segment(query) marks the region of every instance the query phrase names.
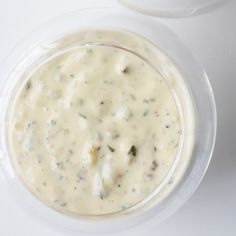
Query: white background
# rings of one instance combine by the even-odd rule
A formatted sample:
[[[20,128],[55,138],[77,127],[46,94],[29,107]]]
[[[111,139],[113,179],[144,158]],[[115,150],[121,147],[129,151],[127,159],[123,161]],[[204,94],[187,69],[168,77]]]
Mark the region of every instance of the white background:
[[[203,181],[193,197],[177,212],[170,218],[159,226],[147,230],[147,235],[153,235],[170,236],[174,235],[189,236],[209,236],[213,235],[236,236],[236,1],[232,0],[221,8],[206,14],[189,18],[181,19],[157,19],[173,30],[191,50],[199,62],[209,75],[215,94],[218,112],[218,130],[216,146],[211,164]],[[0,61],[4,60],[11,49],[22,37],[41,23],[65,12],[87,6],[118,6],[118,2],[111,0],[35,0],[0,0]],[[60,236],[65,234],[53,231],[50,227],[42,225],[33,219],[19,208],[6,193],[5,188],[5,184],[0,175],[0,236]],[[140,235],[136,231],[135,236]],[[125,232],[120,235],[126,235]]]

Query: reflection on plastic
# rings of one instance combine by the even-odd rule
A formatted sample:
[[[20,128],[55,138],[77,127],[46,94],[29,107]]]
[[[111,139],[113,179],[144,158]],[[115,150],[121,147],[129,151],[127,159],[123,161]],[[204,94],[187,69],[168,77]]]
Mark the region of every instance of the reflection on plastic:
[[[230,1],[228,0],[118,0],[122,3],[131,9],[145,14],[163,17],[184,17],[202,14],[216,9],[228,2]]]
[[[9,181],[7,180],[11,179],[15,178],[14,170],[13,169],[10,163],[10,162],[5,159],[1,161],[0,164],[0,170],[1,176],[2,176],[4,180]]]

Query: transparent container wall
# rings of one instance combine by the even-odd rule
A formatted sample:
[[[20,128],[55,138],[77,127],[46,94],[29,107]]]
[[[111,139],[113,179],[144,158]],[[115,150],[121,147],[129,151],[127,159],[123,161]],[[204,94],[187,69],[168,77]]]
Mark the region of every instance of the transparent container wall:
[[[207,11],[208,11],[227,1],[228,0],[120,0],[120,2],[124,4],[128,7],[134,10],[144,13],[152,15],[168,17],[180,17],[189,16]]]

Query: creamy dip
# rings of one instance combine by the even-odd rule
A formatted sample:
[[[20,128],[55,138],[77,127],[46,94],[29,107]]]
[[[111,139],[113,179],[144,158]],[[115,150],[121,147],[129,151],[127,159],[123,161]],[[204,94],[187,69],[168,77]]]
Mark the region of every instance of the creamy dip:
[[[13,157],[13,164],[22,180],[32,193],[48,205],[59,211],[78,215],[92,215],[117,212],[131,207],[138,203],[159,186],[165,178],[175,162],[180,144],[181,130],[180,116],[176,101],[168,84],[162,76],[149,64],[136,54],[118,47],[91,44],[72,48],[55,56],[35,67],[19,87],[13,101],[9,118],[9,141]],[[111,36],[114,32],[108,31]]]

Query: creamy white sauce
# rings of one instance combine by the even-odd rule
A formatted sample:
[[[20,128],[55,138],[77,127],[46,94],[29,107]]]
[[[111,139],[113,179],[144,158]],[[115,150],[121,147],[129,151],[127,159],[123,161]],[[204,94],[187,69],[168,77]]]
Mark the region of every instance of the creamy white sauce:
[[[177,157],[182,129],[177,104],[169,85],[153,67],[136,55],[126,50],[109,46],[87,46],[74,48],[58,55],[34,69],[19,88],[13,102],[9,119],[9,141],[13,155],[13,164],[22,180],[37,197],[50,206],[64,213],[71,213],[77,215],[91,215],[116,212],[134,206],[159,186],[171,169]],[[82,43],[88,36],[101,42],[106,41],[105,35],[115,39],[116,32],[88,30],[84,32]],[[147,58],[153,56],[148,51],[150,44],[142,38],[138,38],[140,44],[144,45]],[[121,32],[123,38],[128,38],[128,34]],[[70,42],[70,37],[64,45]],[[131,48],[139,47],[137,44]]]

